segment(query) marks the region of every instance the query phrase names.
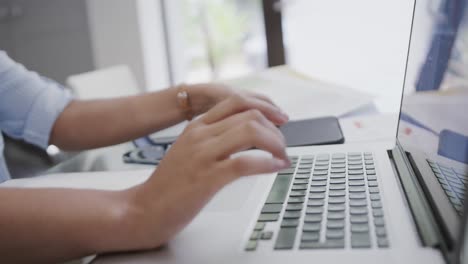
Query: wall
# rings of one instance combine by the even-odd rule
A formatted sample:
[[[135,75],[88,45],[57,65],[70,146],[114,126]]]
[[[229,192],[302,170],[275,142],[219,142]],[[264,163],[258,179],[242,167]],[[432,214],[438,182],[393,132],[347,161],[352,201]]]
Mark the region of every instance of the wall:
[[[397,112],[399,108],[409,37],[409,33],[414,2],[410,0],[394,0],[390,1],[362,0],[351,1],[345,0],[297,0],[290,3],[285,10],[285,23],[284,27],[288,56],[288,63],[297,69],[312,76],[373,94],[377,97],[379,110],[386,112]],[[417,72],[417,66],[414,62],[423,60],[426,53],[430,35],[430,26],[427,9],[437,7],[439,1],[418,0],[417,9],[418,9],[417,28],[412,51],[412,63],[409,67],[409,84],[414,83]]]
[[[144,90],[153,90],[160,89],[168,85],[166,62],[164,45],[160,20],[160,9],[159,0],[87,0],[87,7],[92,39],[92,44],[95,64],[97,68],[102,68],[114,65],[125,64],[131,68],[140,86]]]

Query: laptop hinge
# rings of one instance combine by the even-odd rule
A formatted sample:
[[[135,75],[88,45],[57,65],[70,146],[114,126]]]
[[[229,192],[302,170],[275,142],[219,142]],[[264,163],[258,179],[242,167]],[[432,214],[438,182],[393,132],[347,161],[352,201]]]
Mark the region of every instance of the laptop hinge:
[[[394,149],[389,151],[388,153],[394,167],[395,172],[398,176],[404,192],[414,220],[423,246],[430,247],[439,247],[441,242],[441,234],[438,228],[436,220],[432,214],[432,210],[427,200],[416,176],[411,169],[411,165],[408,161],[404,151],[397,145]]]

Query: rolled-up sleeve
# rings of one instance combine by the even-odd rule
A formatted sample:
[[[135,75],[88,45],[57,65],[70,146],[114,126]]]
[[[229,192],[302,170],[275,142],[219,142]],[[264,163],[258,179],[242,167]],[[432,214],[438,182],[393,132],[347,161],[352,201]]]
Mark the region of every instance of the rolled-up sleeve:
[[[0,129],[5,133],[14,138],[22,139],[28,142],[43,148],[47,147],[49,143],[50,134],[55,121],[72,99],[70,92],[59,84],[50,80],[40,76],[36,73],[29,71],[19,64],[10,59],[5,52],[0,51]]]

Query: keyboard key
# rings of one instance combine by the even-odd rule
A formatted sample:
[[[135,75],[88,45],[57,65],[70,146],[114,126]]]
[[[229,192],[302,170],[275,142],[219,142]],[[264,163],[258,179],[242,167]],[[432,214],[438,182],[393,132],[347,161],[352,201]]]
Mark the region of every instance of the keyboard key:
[[[310,177],[310,175],[308,174],[297,174],[295,178],[296,179],[309,179]]]
[[[346,154],[342,153],[335,153],[333,154],[332,155],[332,159],[342,159],[346,158]]]
[[[308,214],[310,215],[305,215],[304,220],[305,223],[318,223],[322,221],[322,214]]]
[[[328,175],[328,171],[314,171],[313,175],[315,176]]]
[[[305,179],[295,179],[293,182],[294,185],[301,185],[308,184],[309,182],[309,180]]]
[[[349,201],[350,208],[351,207],[355,207],[366,206],[367,204],[367,200],[365,199],[353,199]]]
[[[345,211],[346,207],[345,204],[329,204],[328,207],[328,211],[333,212],[341,211]]]
[[[306,196],[306,191],[291,191],[289,195],[291,197],[302,197]]]
[[[334,174],[340,173],[344,173],[347,171],[343,168],[333,168],[332,170],[331,168],[331,173]]]
[[[363,175],[364,173],[364,171],[362,170],[349,170],[348,173],[350,175]]]
[[[328,202],[330,204],[341,204],[345,203],[346,200],[345,197],[329,197]]]
[[[368,181],[376,181],[377,179],[378,178],[374,175],[368,175],[367,178]]]
[[[343,229],[345,226],[345,221],[343,220],[328,220],[327,223],[327,228],[330,229]]]
[[[328,165],[316,165],[314,169],[314,171],[328,171],[329,167]]]
[[[303,205],[301,204],[288,204],[286,207],[286,211],[301,211],[303,207]]]
[[[296,228],[281,228],[278,234],[277,240],[276,240],[274,248],[277,249],[292,249],[294,245],[295,238],[297,230]]]
[[[301,212],[299,211],[286,211],[283,216],[283,219],[299,219],[301,216]]]
[[[261,233],[260,239],[263,240],[269,240],[273,237],[273,233],[272,231],[269,231]]]
[[[361,192],[357,193],[349,193],[349,198],[352,199],[365,199],[366,197],[366,193],[364,192]]]
[[[266,224],[264,223],[256,223],[255,227],[254,228],[255,231],[261,231],[265,228]]]
[[[310,199],[312,200],[308,200],[307,206],[311,207],[324,206],[324,200],[322,199]]]
[[[363,170],[363,166],[361,165],[350,165],[349,167],[348,165],[348,170]]]
[[[344,184],[333,184],[329,186],[329,190],[344,190],[346,189],[346,185]]]
[[[273,213],[262,213],[259,218],[258,221],[259,222],[273,222],[278,220],[279,216],[279,214]]]
[[[308,207],[306,210],[306,214],[321,214],[323,211],[323,207]]]
[[[368,184],[369,187],[378,187],[378,185],[377,181],[369,181]]]
[[[331,168],[334,169],[341,169],[346,167],[346,166],[345,162],[332,162]]]
[[[380,191],[378,187],[369,187],[369,193],[374,194],[375,193],[379,193]]]
[[[349,181],[348,184],[350,186],[365,186],[365,182],[363,181]]]
[[[337,179],[346,178],[346,174],[342,173],[344,174],[341,173],[339,174],[332,174],[330,175],[330,179]]]
[[[384,227],[376,227],[376,235],[379,237],[385,237],[387,235],[386,230]]]
[[[366,215],[368,214],[368,210],[367,207],[350,207],[350,214],[353,215]]]
[[[350,186],[348,191],[351,193],[356,193],[365,192],[366,190],[367,189],[363,186]]]
[[[309,195],[309,199],[324,199],[325,197],[325,193],[310,193]]]
[[[306,232],[316,232],[320,231],[321,227],[321,224],[319,223],[305,223],[303,226],[303,231]]]
[[[362,175],[350,175],[348,178],[348,180],[353,181],[360,180],[364,180],[364,176]]]
[[[328,176],[326,175],[324,176],[313,176],[313,181],[326,181],[328,180]]]
[[[367,215],[351,215],[350,218],[350,222],[353,224],[366,224],[368,223],[368,219]]]
[[[371,201],[380,201],[381,199],[380,194],[370,194],[370,197]]]
[[[288,193],[290,184],[292,180],[292,175],[277,175],[269,194],[267,199],[266,204],[283,204],[286,198],[287,194]]]
[[[300,249],[333,249],[344,248],[344,240],[340,239],[332,239],[334,240],[330,240],[323,243],[319,242],[302,242],[300,245]]]
[[[345,235],[344,230],[334,229],[328,229],[326,233],[326,238],[329,239],[343,239]]]
[[[307,190],[308,186],[309,185],[306,184],[302,185],[293,185],[291,189],[292,190],[294,191]]]
[[[343,186],[343,190],[333,190],[331,189],[329,193],[329,197],[343,197],[347,194],[346,193],[344,189],[344,188]]]
[[[376,208],[382,208],[382,204],[381,201],[372,201],[371,203],[371,207],[375,209]]]
[[[257,241],[253,240],[255,241],[250,240],[250,242],[249,240],[245,248],[246,251],[255,251],[257,247],[258,244]]]
[[[315,181],[313,180],[310,185],[314,187],[319,187],[326,186],[327,184],[327,182],[321,181]]]
[[[264,213],[280,213],[282,209],[282,204],[265,204],[263,207],[261,212]]]
[[[362,165],[362,161],[360,160],[349,160],[348,163],[348,165]]]
[[[353,233],[351,236],[351,244],[352,248],[369,248],[371,247],[370,238],[369,234],[361,233]]]
[[[332,179],[330,179],[330,184],[342,184],[346,183],[346,180],[343,178],[334,179],[336,178]]]
[[[297,219],[284,219],[281,223],[281,228],[287,228],[294,227],[294,228],[298,226],[299,224],[299,220]]]
[[[288,200],[288,204],[293,204],[304,203],[305,199],[305,197],[290,197]]]
[[[369,228],[368,224],[355,224],[351,225],[351,232],[354,233],[367,233],[369,232]]]
[[[380,227],[381,227],[385,226],[385,222],[383,217],[376,217],[375,216],[374,221],[375,226]]]
[[[316,160],[319,161],[328,161],[330,158],[328,154],[321,154],[317,156]]]
[[[374,170],[366,170],[366,174],[369,175],[376,175],[376,171]]]
[[[377,243],[380,249],[381,248],[385,248],[389,247],[389,243],[387,238],[380,237],[378,238],[377,239]]]
[[[340,220],[345,219],[345,213],[343,212],[329,212],[327,216],[327,219],[330,220]]]
[[[258,240],[260,237],[260,233],[259,231],[256,231],[252,232],[250,239],[251,240]]]
[[[382,217],[384,214],[382,209],[374,209],[373,212],[373,216],[376,217]]]
[[[306,242],[315,242],[319,240],[320,238],[320,233],[318,232],[303,232],[302,234],[301,241]]]
[[[309,191],[311,193],[322,193],[326,192],[326,186],[322,186],[324,187],[311,187]]]

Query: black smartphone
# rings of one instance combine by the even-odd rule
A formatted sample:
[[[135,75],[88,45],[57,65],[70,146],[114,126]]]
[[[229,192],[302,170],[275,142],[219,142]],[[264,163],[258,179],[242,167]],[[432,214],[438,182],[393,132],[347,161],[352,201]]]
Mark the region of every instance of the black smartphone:
[[[295,121],[292,121],[280,127],[280,129],[286,139],[287,146],[290,147],[333,144],[343,144],[345,141],[338,119],[335,117],[324,117],[322,118],[318,118]]]

